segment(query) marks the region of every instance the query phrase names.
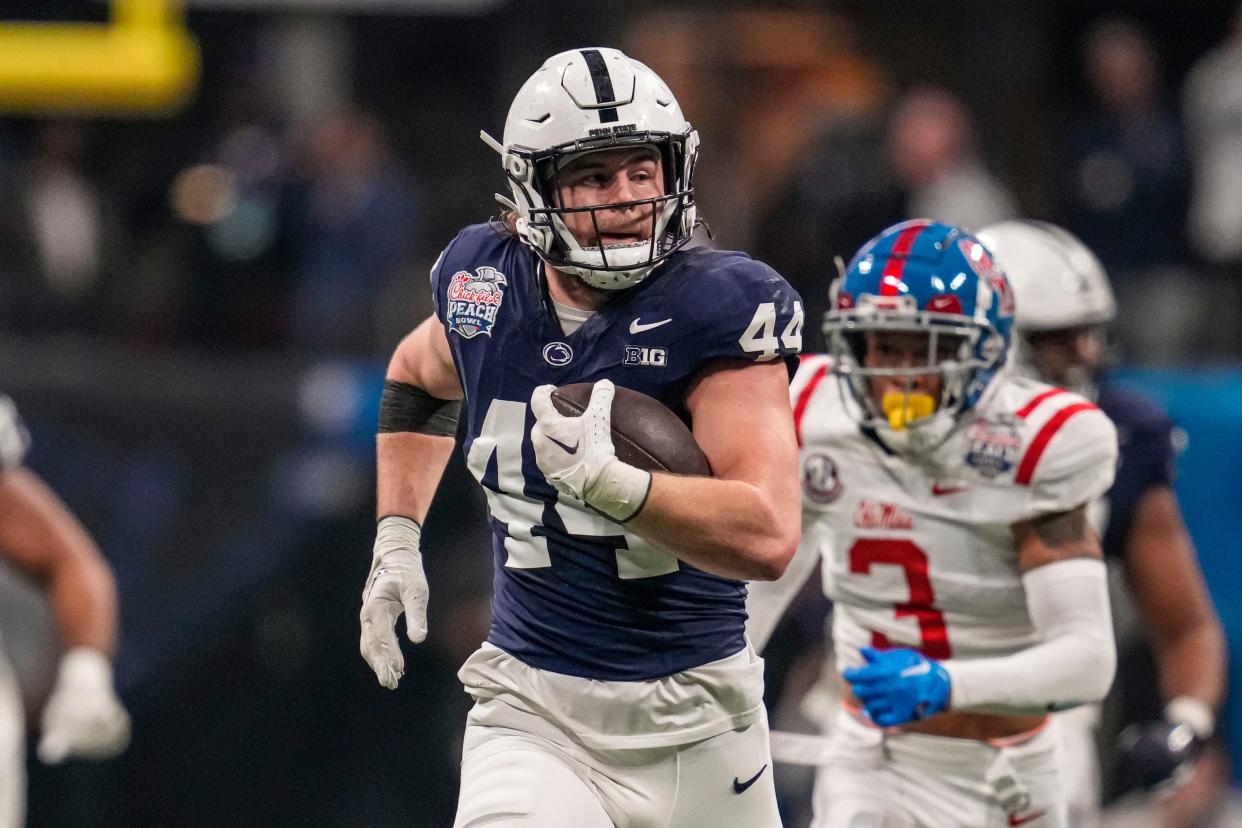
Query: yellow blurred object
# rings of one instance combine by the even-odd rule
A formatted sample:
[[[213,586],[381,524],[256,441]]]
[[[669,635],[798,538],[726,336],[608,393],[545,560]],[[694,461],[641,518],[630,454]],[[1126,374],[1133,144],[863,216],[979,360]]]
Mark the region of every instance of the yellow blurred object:
[[[908,393],[895,391],[888,391],[883,395],[881,407],[887,417],[892,428],[898,431],[904,430],[911,422],[931,415],[935,411],[936,405],[935,399],[931,395],[915,392]]]
[[[199,54],[196,42],[185,27],[179,0],[113,0],[111,24],[79,23],[0,23],[0,113],[158,113],[174,110],[187,101],[198,79]]]

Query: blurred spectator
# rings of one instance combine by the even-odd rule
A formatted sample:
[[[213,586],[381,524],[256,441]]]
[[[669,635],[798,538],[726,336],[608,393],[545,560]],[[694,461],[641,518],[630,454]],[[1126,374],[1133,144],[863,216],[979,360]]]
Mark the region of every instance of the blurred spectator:
[[[753,251],[763,242],[757,229],[767,215],[780,206],[826,125],[851,120],[856,112],[872,107],[885,93],[885,80],[876,66],[858,46],[852,19],[820,10],[742,6],[708,12],[684,10],[671,14],[664,9],[635,18],[623,39],[625,49],[666,76],[674,88],[687,90],[687,118],[702,132],[722,136],[703,161],[696,186],[696,200],[725,245]]]
[[[1163,89],[1162,68],[1149,33],[1137,23],[1123,18],[1104,18],[1088,32],[1082,56],[1095,105],[1070,121],[1068,159],[1067,223],[1096,253],[1118,282],[1119,325],[1116,332],[1124,357],[1147,363],[1168,363],[1190,358],[1199,359],[1228,347],[1230,327],[1205,323],[1215,303],[1222,300],[1185,265],[1184,236],[1189,178],[1181,127]]]
[[[804,353],[824,350],[821,322],[828,305],[828,289],[837,272],[834,257],[848,256],[875,233],[875,228],[891,224],[904,214],[900,193],[884,160],[882,126],[878,101],[870,108],[856,111],[824,125],[777,198],[761,220],[754,249],[756,256],[781,272],[799,292],[805,302],[808,322],[804,330]]]
[[[406,176],[391,156],[380,124],[371,115],[349,110],[311,126],[304,145],[306,179],[300,187],[293,206],[294,256],[290,337],[295,346],[318,352],[368,353],[375,350],[377,313],[376,298],[409,264],[416,232],[416,209]]]
[[[964,103],[950,92],[935,87],[910,91],[897,103],[890,119],[887,140],[889,162],[897,179],[907,189],[906,217],[929,217],[972,229],[1016,215],[1017,207],[1014,197],[984,166],[979,156],[971,117]]]
[[[1086,37],[1083,60],[1095,104],[1070,120],[1069,143],[1068,224],[1124,284],[1128,271],[1176,261],[1181,255],[1187,184],[1187,173],[1179,123],[1165,98],[1159,61],[1149,34],[1134,21],[1110,17],[1096,24]]]
[[[92,304],[101,274],[104,235],[100,193],[85,165],[89,139],[82,124],[54,121],[0,135],[0,185],[11,196],[0,203],[0,316],[6,327],[22,331],[90,329],[96,320]]]
[[[80,125],[65,123],[49,123],[37,133],[25,196],[25,207],[45,285],[52,293],[69,301],[80,299],[93,288],[99,273],[101,253],[101,214],[99,193],[82,168],[87,136]]]
[[[204,156],[206,163],[181,170],[172,183],[168,199],[176,217],[198,227],[188,252],[193,271],[183,311],[184,329],[197,344],[221,346],[278,346],[288,340],[288,296],[291,260],[287,202],[292,179],[291,160],[277,100],[271,95],[260,57],[248,55],[232,67]]]
[[[815,350],[822,341],[819,320],[826,305],[834,255],[852,250],[897,216],[895,198],[878,151],[878,113],[887,96],[887,77],[859,45],[855,20],[846,16],[813,9],[776,10],[746,6],[707,13],[686,9],[670,14],[665,8],[634,19],[623,41],[627,50],[662,73],[675,88],[686,91],[687,118],[702,131],[721,136],[697,171],[696,201],[724,245],[741,247],[774,267],[798,289],[806,305],[805,349]]]
[[[1187,141],[1194,167],[1194,180],[1188,226],[1189,240],[1195,253],[1207,262],[1236,268],[1242,265],[1242,9],[1240,5],[1234,16],[1232,33],[1227,41],[1200,59],[1192,69],[1183,90],[1183,102]]]

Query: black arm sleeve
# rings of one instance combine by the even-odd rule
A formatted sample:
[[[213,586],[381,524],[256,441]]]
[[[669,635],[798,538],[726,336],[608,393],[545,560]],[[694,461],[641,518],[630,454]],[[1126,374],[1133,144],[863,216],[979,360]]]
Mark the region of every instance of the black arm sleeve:
[[[436,398],[415,385],[386,379],[382,393],[379,418],[379,433],[414,432],[436,436],[455,437],[461,401],[457,400],[444,400]]]

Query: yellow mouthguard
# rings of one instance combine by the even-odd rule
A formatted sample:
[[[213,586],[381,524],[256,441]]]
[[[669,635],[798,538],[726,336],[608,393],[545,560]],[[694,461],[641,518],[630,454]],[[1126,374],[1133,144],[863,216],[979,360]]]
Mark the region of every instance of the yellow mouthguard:
[[[934,398],[926,394],[915,392],[906,393],[904,392],[890,391],[884,393],[881,406],[884,413],[887,417],[892,428],[898,431],[904,430],[911,422],[929,416],[934,412],[936,405]]]

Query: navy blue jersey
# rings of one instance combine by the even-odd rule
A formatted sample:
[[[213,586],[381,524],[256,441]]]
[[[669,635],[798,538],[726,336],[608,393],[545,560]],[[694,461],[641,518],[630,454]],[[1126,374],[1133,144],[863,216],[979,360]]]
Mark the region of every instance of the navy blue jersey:
[[[529,435],[533,422],[528,403],[536,386],[607,380],[658,399],[688,422],[684,399],[691,382],[708,360],[793,360],[801,344],[802,310],[798,295],[770,268],[740,253],[694,249],[677,252],[638,285],[618,293],[570,336],[563,333],[548,296],[542,263],[528,246],[486,224],[463,229],[432,269],[435,312],[444,325],[464,393],[466,463],[487,494],[495,568],[490,641],[531,666],[563,674],[606,680],[639,680],[666,676],[734,654],[743,648],[745,583],[702,572],[571,499],[559,498],[537,466]]]
[[[1139,499],[1152,486],[1173,486],[1176,457],[1173,426],[1166,413],[1152,401],[1134,391],[1105,384],[1100,387],[1097,404],[1118,428],[1119,462],[1113,486],[1106,495],[1109,503],[1108,521],[1103,540],[1103,550],[1107,557],[1119,560],[1124,559],[1126,543]]]

